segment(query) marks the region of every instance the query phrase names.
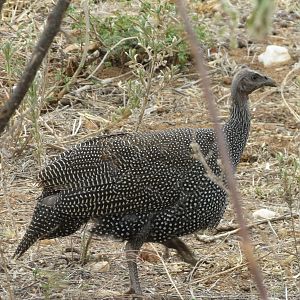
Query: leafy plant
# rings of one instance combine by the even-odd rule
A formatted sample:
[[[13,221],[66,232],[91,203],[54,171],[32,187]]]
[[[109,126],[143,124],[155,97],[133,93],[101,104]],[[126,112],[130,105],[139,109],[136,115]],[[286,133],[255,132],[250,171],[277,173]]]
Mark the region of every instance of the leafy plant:
[[[137,38],[124,44],[115,51],[114,57],[122,57],[126,54],[127,64],[131,70],[134,78],[120,84],[126,96],[124,106],[119,108],[114,116],[114,119],[128,117],[134,111],[140,108],[136,129],[138,129],[143,117],[147,104],[159,95],[159,94],[186,64],[190,58],[189,46],[185,38],[185,34],[181,22],[176,19],[176,15],[175,6],[169,2],[161,1],[142,1],[139,16],[123,16],[120,14],[109,18],[98,24],[97,29],[104,45],[113,45],[122,38],[133,36]],[[206,32],[204,26],[197,24],[197,19],[194,18],[195,24],[195,30],[199,39],[203,41],[206,39]]]
[[[137,35],[138,31],[136,27],[139,20],[137,16],[123,15],[118,13],[114,16],[105,18],[102,22],[97,19],[99,18],[92,18],[92,22],[94,22],[96,26],[96,30],[99,38],[103,45],[108,48],[112,47],[116,43],[123,38],[129,37]],[[123,51],[127,51],[128,49],[136,46],[136,43],[132,41],[128,41],[125,45],[122,46]]]
[[[122,39],[136,36],[138,40],[128,40],[115,49],[112,60],[116,60],[119,64],[118,58],[124,59],[125,53],[132,49],[137,49],[141,62],[146,54],[143,45],[148,44],[146,45],[157,52],[162,52],[167,47],[169,52],[172,51],[168,63],[174,63],[178,64],[182,67],[187,63],[190,57],[189,47],[185,39],[184,31],[181,22],[176,19],[176,15],[175,6],[167,1],[158,1],[141,1],[141,6],[138,15],[130,15],[119,12],[102,20],[95,16],[91,16],[91,21],[97,35],[95,38],[100,40],[101,44],[108,49],[117,43]],[[194,28],[200,41],[208,41],[205,26],[199,24],[198,19],[194,17]]]

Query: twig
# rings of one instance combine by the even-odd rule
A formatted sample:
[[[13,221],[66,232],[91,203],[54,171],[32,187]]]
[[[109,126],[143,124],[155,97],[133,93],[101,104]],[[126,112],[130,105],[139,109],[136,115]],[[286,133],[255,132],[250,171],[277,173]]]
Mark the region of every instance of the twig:
[[[246,262],[241,264],[240,264],[236,266],[225,270],[217,273],[215,273],[204,278],[199,279],[192,282],[190,284],[200,283],[205,281],[214,277],[218,277],[220,276],[241,268],[248,265],[249,263],[250,262]],[[260,260],[270,255],[273,252],[270,252],[258,258],[258,260]]]
[[[287,80],[290,75],[296,71],[299,71],[300,69],[300,63],[296,63],[294,66],[294,68],[290,71],[288,73],[285,77],[281,85],[280,90],[281,96],[285,104],[297,121],[298,122],[300,122],[300,117],[298,113],[292,108],[286,100],[284,96],[283,90],[286,85]]]
[[[56,102],[60,100],[69,90],[70,88],[74,83],[81,71],[85,64],[88,54],[89,40],[90,26],[89,13],[89,9],[88,0],[86,0],[82,2],[82,3],[85,19],[85,42],[82,56],[78,67],[72,77],[64,87],[59,93],[57,97]]]
[[[294,218],[299,217],[299,214],[293,214],[293,216],[289,215],[291,214],[285,214],[287,215],[283,215],[267,219],[266,219],[247,225],[247,228],[251,228],[265,223],[269,221],[272,222],[284,220],[287,220],[293,217]],[[238,224],[229,224],[227,225],[222,225],[216,228],[216,232],[220,232],[228,231],[240,228]]]
[[[0,255],[2,263],[2,267],[5,274],[6,278],[8,282],[7,286],[7,290],[9,295],[9,300],[14,300],[15,298],[13,289],[10,284],[12,281],[9,274],[7,267],[6,261],[4,255],[2,245],[2,241],[0,244]],[[5,246],[4,243],[3,246]]]
[[[61,151],[65,151],[68,149],[64,147],[56,144],[47,143],[45,146],[48,148],[50,148]]]
[[[207,281],[207,280],[215,277],[219,277],[220,276],[231,272],[237,269],[239,269],[245,266],[247,266],[248,262],[246,262],[241,264],[240,264],[236,266],[225,270],[217,273],[215,273],[204,278],[191,282],[191,284],[193,284]]]
[[[175,89],[175,90],[179,89],[180,90],[189,88],[195,85],[196,85],[201,82],[201,79],[197,79],[197,80],[187,83],[186,83],[180,87],[176,88]]]
[[[146,87],[146,91],[144,97],[143,96],[143,101],[140,112],[135,129],[135,131],[138,131],[139,127],[140,126],[143,119],[145,113],[146,107],[149,101],[152,82],[155,70],[155,63],[152,57],[152,62],[151,64],[149,76],[146,82],[147,86]]]
[[[219,103],[223,101],[225,99],[229,97],[230,97],[230,93],[226,94],[217,100],[217,103]]]
[[[175,289],[180,299],[184,300],[184,299],[177,287],[168,270],[164,260],[158,252],[155,246],[151,243],[151,245],[153,249],[156,253],[158,257],[159,257],[164,268],[171,283]]]
[[[293,239],[294,241],[295,252],[296,260],[298,266],[298,270],[300,273],[300,254],[298,250],[296,234],[295,224],[293,216],[292,207],[290,209],[291,222],[292,226]]]
[[[229,192],[225,186],[223,182],[220,178],[223,174],[219,177],[216,175],[214,173],[208,164],[207,161],[212,154],[211,152],[205,157],[204,157],[200,148],[200,146],[196,141],[195,137],[194,136],[194,140],[190,145],[190,146],[192,153],[192,157],[195,159],[200,161],[204,168],[205,168],[206,172],[205,176],[220,187],[227,193],[225,194],[229,194]]]
[[[119,41],[107,51],[103,58],[99,64],[96,68],[86,79],[87,80],[94,76],[99,70],[104,63],[109,54],[117,47],[124,42],[130,40],[137,39],[137,37],[126,37],[128,38],[124,38]]]
[[[242,238],[242,242],[244,253],[249,263],[249,267],[254,277],[254,280],[257,286],[261,299],[268,299],[267,291],[263,282],[263,277],[255,259],[249,235],[246,226],[240,202],[241,202],[241,198],[237,188],[237,184],[233,175],[233,171],[224,137],[219,120],[216,104],[211,90],[211,86],[204,63],[204,54],[199,44],[198,44],[196,35],[189,20],[183,0],[177,0],[176,2],[179,13],[183,21],[191,46],[191,51],[195,59],[196,68],[202,79],[201,83],[203,92],[207,102],[208,108],[213,124],[219,150],[227,181],[228,187],[240,227],[240,234]]]
[[[220,234],[211,236],[195,234],[196,239],[202,242],[204,242],[209,243],[219,239],[225,238],[240,231],[239,225],[237,224],[227,225],[216,229],[216,231],[221,232],[225,232]],[[293,219],[299,216],[299,214],[294,214],[292,215],[284,215],[268,219],[265,219],[258,222],[252,223],[247,225],[247,229],[249,229],[257,226],[263,224],[283,220]]]
[[[110,84],[115,81],[117,81],[122,78],[133,74],[133,72],[132,70],[122,74],[115,77],[107,78],[103,79],[99,79],[99,78],[93,75],[92,77],[91,74],[88,78],[91,77],[90,79],[92,79],[96,81],[98,81],[101,86],[105,85]],[[82,82],[86,81],[88,79],[84,79]],[[93,85],[93,87],[97,87],[97,85]],[[75,92],[77,92],[76,90]]]
[[[22,101],[25,95],[33,81],[38,70],[53,40],[57,33],[59,32],[61,23],[65,12],[69,5],[71,1],[69,0],[58,0],[57,4],[49,15],[44,30],[41,35],[32,54],[31,58],[24,71],[19,81],[14,89],[10,98],[4,105],[0,111],[0,134],[3,132],[10,119]]]

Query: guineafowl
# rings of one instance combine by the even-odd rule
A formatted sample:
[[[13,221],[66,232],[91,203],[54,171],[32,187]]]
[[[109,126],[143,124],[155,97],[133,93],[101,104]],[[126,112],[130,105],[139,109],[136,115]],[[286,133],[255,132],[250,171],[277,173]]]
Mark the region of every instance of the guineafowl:
[[[43,188],[42,195],[38,198],[31,222],[15,253],[16,258],[20,256],[37,240],[67,236],[73,233],[90,220],[94,222],[92,233],[102,235],[109,235],[127,241],[125,246],[130,278],[130,293],[142,294],[137,272],[136,255],[144,242],[156,242],[177,250],[187,262],[195,263],[195,259],[190,248],[178,238],[198,230],[214,227],[220,222],[227,204],[226,179],[219,164],[219,154],[214,131],[210,129],[198,129],[184,128],[152,132],[111,134],[96,137],[78,145],[63,153],[41,171],[37,179]],[[233,78],[231,90],[232,102],[229,119],[223,126],[223,130],[233,168],[235,170],[239,162],[249,134],[250,124],[250,114],[248,104],[248,95],[262,86],[275,86],[275,82],[270,78],[248,68],[242,68]],[[220,178],[218,183],[214,178]]]

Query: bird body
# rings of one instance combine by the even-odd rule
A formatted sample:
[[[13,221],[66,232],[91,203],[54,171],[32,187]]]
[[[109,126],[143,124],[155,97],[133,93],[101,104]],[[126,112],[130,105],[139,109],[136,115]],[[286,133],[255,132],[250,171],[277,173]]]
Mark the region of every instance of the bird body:
[[[100,235],[107,234],[115,236],[123,239],[130,239],[140,232],[147,223],[151,224],[144,241],[151,242],[163,242],[167,240],[193,232],[198,229],[212,227],[218,223],[223,213],[226,203],[226,196],[224,191],[219,187],[217,183],[213,183],[204,168],[202,162],[193,156],[193,150],[190,145],[194,139],[197,144],[197,134],[199,134],[199,130],[191,129],[178,129],[156,133],[159,138],[159,143],[166,146],[155,148],[156,153],[164,149],[160,160],[157,155],[152,152],[146,155],[147,164],[143,165],[143,172],[144,176],[141,180],[142,187],[146,193],[142,198],[151,197],[150,207],[146,209],[136,210],[133,206],[129,211],[124,214],[120,213],[105,215],[97,219],[97,223],[92,231]],[[208,162],[208,166],[217,177],[221,172],[220,167],[214,163],[215,143],[208,143],[213,131],[207,130],[206,133],[203,129],[201,136],[205,133],[207,134],[206,144],[203,145],[202,151],[211,156]],[[164,135],[177,138],[166,142]],[[147,141],[152,139],[148,135],[144,135]],[[162,168],[161,160],[166,162],[164,167]],[[154,164],[160,161],[159,166]],[[153,204],[157,202],[157,207]],[[153,200],[157,197],[157,201]]]
[[[219,165],[214,164],[213,154],[216,148],[213,131],[209,129],[189,129],[185,128],[158,132],[104,135],[80,144],[61,154],[38,175],[39,184],[44,188],[43,193],[37,202],[36,210],[32,221],[36,223],[29,227],[30,236],[32,243],[41,238],[51,238],[68,235],[76,231],[82,225],[92,218],[97,220],[94,232],[100,234],[108,234],[123,239],[127,239],[135,235],[151,219],[151,223],[168,223],[169,215],[173,220],[168,227],[177,219],[179,223],[183,222],[182,215],[186,209],[191,210],[191,215],[196,208],[200,209],[203,192],[209,195],[208,190],[211,185],[211,180],[205,175],[202,163],[193,157],[191,146],[193,139],[197,143],[198,138],[203,138],[199,143],[203,155],[207,155],[211,152],[211,157],[208,163],[216,173],[220,173]],[[168,236],[179,236],[193,231],[187,232],[194,221],[194,231],[200,227],[205,228],[210,224],[219,223],[218,206],[212,209],[216,215],[216,221],[211,214],[206,220],[200,213],[196,219],[190,218],[189,226],[180,226],[177,231],[168,230]],[[157,227],[149,236],[149,241],[161,241],[165,240],[163,232]],[[203,209],[204,215],[208,215],[208,207]],[[225,206],[225,193],[223,203],[221,207]],[[215,183],[213,188],[220,189]],[[61,228],[65,228],[65,234]],[[29,239],[23,239],[28,243]]]
[[[219,164],[219,153],[213,129],[201,129],[181,128],[154,132],[113,134],[97,137],[80,144],[61,154],[40,173],[38,179],[43,189],[42,195],[38,198],[32,220],[15,254],[21,256],[36,240],[70,235],[90,220],[96,221],[91,232],[102,235],[110,235],[128,241],[126,249],[130,255],[140,248],[144,242],[160,242],[190,256],[186,261],[193,261],[192,255],[187,246],[177,238],[198,230],[216,226],[221,219],[226,207],[226,179]],[[273,80],[249,69],[243,69],[236,75],[232,85],[232,104],[229,120],[222,126],[233,169],[237,166],[248,138],[250,126],[250,115],[248,105],[248,95],[254,90],[264,85],[275,86]],[[135,262],[129,261],[129,268],[132,292],[141,294]]]

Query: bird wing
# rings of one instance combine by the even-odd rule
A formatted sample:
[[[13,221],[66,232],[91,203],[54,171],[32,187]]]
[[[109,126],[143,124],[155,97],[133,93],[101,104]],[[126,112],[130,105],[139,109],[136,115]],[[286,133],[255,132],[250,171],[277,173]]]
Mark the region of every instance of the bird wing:
[[[179,198],[181,182],[194,164],[198,163],[192,156],[190,145],[194,131],[189,129],[183,130],[173,130],[161,132],[138,134],[111,135],[99,137],[78,145],[61,155],[43,170],[39,177],[46,196],[52,193],[58,193],[55,207],[62,213],[75,216],[90,217],[113,213],[123,213],[135,211],[140,212],[154,211],[174,205]]]
[[[64,152],[58,156],[39,173],[38,177],[38,181],[47,193],[54,193],[58,191],[83,187],[87,185],[97,185],[101,186],[113,181],[113,179],[117,174],[118,167],[112,158],[107,144],[108,140],[119,139],[127,134],[114,134],[112,135],[106,135],[86,141],[73,147],[69,150]]]

